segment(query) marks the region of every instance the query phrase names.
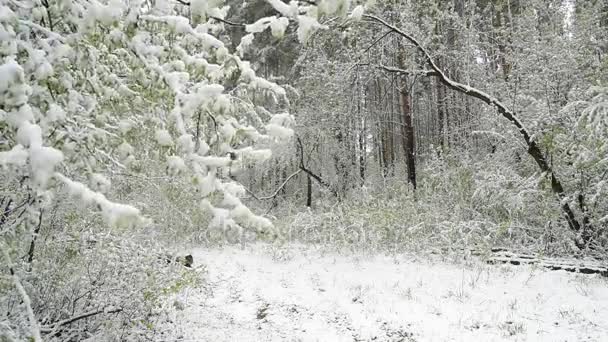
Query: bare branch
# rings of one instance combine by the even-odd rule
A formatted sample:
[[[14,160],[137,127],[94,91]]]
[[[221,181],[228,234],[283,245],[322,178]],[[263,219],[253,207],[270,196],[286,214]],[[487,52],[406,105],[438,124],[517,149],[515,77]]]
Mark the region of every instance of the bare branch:
[[[226,24],[231,26],[240,27],[244,28],[246,26],[245,24],[233,22],[228,20],[213,16],[210,16],[209,18]],[[190,2],[189,2],[182,0],[175,0],[180,4],[185,6],[189,6],[191,5]]]
[[[212,16],[209,18],[223,23],[228,25],[238,27],[245,28],[246,25],[245,24],[233,22],[228,20],[213,16]]]
[[[24,304],[30,325],[31,332],[33,336],[33,340],[36,342],[42,341],[41,334],[40,336],[41,330],[39,326],[32,307],[31,300],[25,289],[22,284],[20,279],[17,274],[14,270],[12,262],[9,255],[7,246],[3,245],[1,246],[2,253],[10,272],[13,281],[18,293],[19,293]]]
[[[369,45],[363,52],[364,53],[366,53],[373,47],[381,40],[387,36],[391,33],[392,33],[392,30],[390,30],[386,32]]]
[[[42,333],[49,334],[52,336],[58,333],[59,331],[58,329],[62,326],[68,325],[75,322],[79,320],[85,319],[96,315],[104,313],[109,314],[118,313],[122,311],[122,308],[110,308],[112,309],[102,308],[104,309],[93,310],[64,320],[48,325],[41,327],[40,330]]]
[[[406,70],[398,68],[382,65],[377,65],[376,67],[383,70],[390,72],[406,75],[411,75],[434,76],[438,76],[438,72],[431,70]]]
[[[297,143],[299,148],[300,154],[300,169],[306,173],[314,179],[320,184],[327,188],[337,197],[339,197],[337,192],[331,188],[330,184],[325,181],[319,176],[314,173],[305,166],[304,161],[304,156],[303,145],[301,140],[300,137],[297,137]]]
[[[286,179],[271,195],[267,196],[260,197],[256,196],[253,192],[246,188],[245,189],[251,196],[257,200],[266,200],[275,198],[278,194],[286,185],[292,178],[299,174],[299,173],[303,170],[299,169],[293,173],[288,177]]]

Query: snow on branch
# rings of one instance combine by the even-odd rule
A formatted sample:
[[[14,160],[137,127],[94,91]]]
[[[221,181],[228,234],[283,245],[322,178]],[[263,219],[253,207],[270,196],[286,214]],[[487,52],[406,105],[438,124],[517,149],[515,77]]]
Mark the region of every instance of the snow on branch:
[[[514,125],[520,133],[526,144],[528,154],[532,157],[539,167],[541,172],[545,173],[550,177],[552,190],[557,196],[561,206],[564,216],[568,223],[571,230],[585,234],[585,230],[589,230],[588,227],[582,227],[575,214],[566,200],[567,196],[561,183],[552,169],[547,159],[537,143],[513,111],[495,97],[484,92],[478,89],[455,81],[448,77],[436,63],[429,53],[416,38],[384,20],[376,16],[364,13],[363,17],[372,21],[380,24],[404,38],[410,42],[422,53],[427,64],[429,65],[441,82],[449,88],[464,94],[481,100],[486,103],[495,107],[501,115]],[[577,239],[576,243],[579,248],[584,248],[587,237],[583,237],[582,241]]]

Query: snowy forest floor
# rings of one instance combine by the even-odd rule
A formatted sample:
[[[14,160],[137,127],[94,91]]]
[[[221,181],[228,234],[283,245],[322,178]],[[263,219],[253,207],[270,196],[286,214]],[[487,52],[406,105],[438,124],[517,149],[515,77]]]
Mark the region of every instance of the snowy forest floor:
[[[206,289],[191,289],[179,295],[184,310],[179,311],[177,319],[180,341],[608,341],[608,279],[597,275],[586,275],[536,268],[532,266],[488,265],[479,260],[454,262],[424,259],[405,254],[389,256],[347,256],[318,251],[303,247],[287,249],[257,245],[243,248],[229,247],[208,250],[198,249],[193,252],[195,263],[207,267]]]

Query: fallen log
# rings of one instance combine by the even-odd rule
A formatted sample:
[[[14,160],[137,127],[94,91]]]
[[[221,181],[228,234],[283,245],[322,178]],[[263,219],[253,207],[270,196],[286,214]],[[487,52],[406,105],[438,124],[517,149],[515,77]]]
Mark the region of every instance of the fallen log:
[[[608,267],[604,261],[604,263],[593,260],[556,258],[544,258],[531,254],[519,254],[506,251],[500,251],[492,254],[486,261],[489,264],[500,264],[523,265],[534,265],[552,270],[562,270],[570,272],[574,272],[584,274],[600,274],[601,276],[608,277]]]

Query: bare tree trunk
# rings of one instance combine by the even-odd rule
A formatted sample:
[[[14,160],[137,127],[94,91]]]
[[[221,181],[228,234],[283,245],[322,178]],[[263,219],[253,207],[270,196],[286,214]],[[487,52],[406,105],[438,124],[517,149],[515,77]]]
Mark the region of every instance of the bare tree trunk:
[[[365,182],[366,170],[366,145],[365,141],[366,127],[366,122],[364,118],[362,118],[362,127],[359,134],[359,142],[358,140],[359,148],[359,169],[361,181],[363,183]]]
[[[415,153],[415,143],[414,128],[412,122],[412,117],[410,99],[410,94],[407,83],[405,81],[400,91],[402,116],[403,122],[404,144],[404,151],[406,156],[406,160],[408,175],[408,180],[416,190],[416,176]]]
[[[411,96],[408,81],[408,75],[403,75],[401,80],[400,99],[401,110],[403,126],[403,143],[406,160],[408,180],[412,185],[415,190],[416,188],[416,176],[415,153],[415,137],[412,117]],[[404,48],[399,44],[399,52],[398,61],[401,68],[404,68],[406,64],[405,62],[406,56]]]
[[[310,175],[308,173],[307,175],[307,199],[306,206],[310,208],[312,205],[312,180]]]
[[[445,135],[444,137],[445,119],[446,117],[444,109],[446,107],[445,102],[445,91],[441,82],[436,82],[437,103],[438,123],[437,122],[438,127],[439,151],[439,153],[443,153],[445,145]]]

